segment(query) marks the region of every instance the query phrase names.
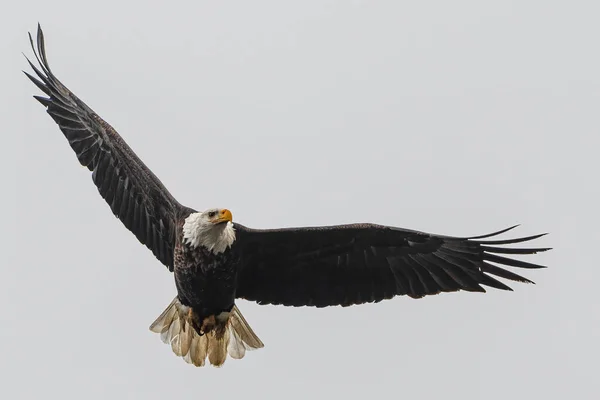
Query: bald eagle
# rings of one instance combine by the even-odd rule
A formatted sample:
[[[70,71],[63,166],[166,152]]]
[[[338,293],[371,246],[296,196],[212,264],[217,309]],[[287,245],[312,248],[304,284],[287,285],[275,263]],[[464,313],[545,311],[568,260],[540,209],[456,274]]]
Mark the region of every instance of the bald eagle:
[[[512,289],[492,276],[519,282],[533,282],[502,267],[539,268],[543,266],[514,259],[503,255],[524,255],[549,250],[545,248],[512,248],[503,246],[537,239],[544,234],[501,240],[492,238],[513,228],[476,237],[452,237],[387,226],[366,223],[332,226],[258,230],[233,222],[232,212],[221,207],[200,211],[181,205],[138,157],[115,130],[57,79],[51,70],[46,56],[43,32],[38,23],[37,48],[30,33],[29,39],[39,67],[27,59],[37,78],[26,72],[27,76],[46,96],[34,96],[58,125],[82,165],[89,169],[93,182],[115,216],[174,274],[177,296],[150,327],[176,354],[195,366],[205,365],[207,359],[214,366],[221,366],[228,357],[241,359],[247,350],[262,348],[263,344],[246,321],[235,304],[236,299],[244,299],[262,304],[323,307],[339,305],[344,306],[381,301],[402,295],[417,298],[440,293],[460,291],[485,292],[484,286],[505,290]]]

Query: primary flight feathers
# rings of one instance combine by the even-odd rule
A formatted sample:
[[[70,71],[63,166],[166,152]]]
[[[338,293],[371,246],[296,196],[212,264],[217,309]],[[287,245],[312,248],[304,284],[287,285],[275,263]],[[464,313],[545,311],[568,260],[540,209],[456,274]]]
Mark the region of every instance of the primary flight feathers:
[[[227,348],[236,359],[245,353],[238,348],[251,349],[263,346],[233,303],[237,297],[262,304],[279,304],[289,306],[344,306],[379,301],[401,295],[417,298],[438,293],[462,290],[484,292],[484,286],[505,290],[512,290],[493,276],[520,282],[532,282],[504,267],[542,268],[542,266],[514,259],[509,255],[526,255],[548,250],[544,248],[511,248],[506,245],[530,241],[543,235],[501,240],[492,238],[515,227],[482,236],[461,238],[431,234],[389,226],[365,224],[261,230],[248,228],[232,221],[232,213],[224,209],[212,209],[200,212],[180,204],[132,150],[115,130],[60,82],[52,72],[48,63],[42,30],[38,25],[37,41],[30,40],[39,68],[28,60],[37,78],[24,72],[46,96],[34,96],[47,110],[65,136],[80,162],[92,172],[92,180],[116,217],[174,274],[179,295],[152,328],[173,344],[175,353],[196,365],[203,365],[206,357],[215,365],[222,365]],[[202,350],[195,344],[193,357],[189,350],[193,343],[202,343]],[[198,338],[189,343],[181,338]]]

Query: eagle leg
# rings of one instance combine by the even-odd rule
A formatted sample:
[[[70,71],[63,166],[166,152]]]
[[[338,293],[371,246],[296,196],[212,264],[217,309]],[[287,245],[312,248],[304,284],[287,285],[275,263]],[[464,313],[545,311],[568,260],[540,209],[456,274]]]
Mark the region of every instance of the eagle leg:
[[[215,327],[217,322],[214,315],[211,315],[205,318],[204,318],[201,325],[200,330],[203,333],[207,333],[213,331]]]

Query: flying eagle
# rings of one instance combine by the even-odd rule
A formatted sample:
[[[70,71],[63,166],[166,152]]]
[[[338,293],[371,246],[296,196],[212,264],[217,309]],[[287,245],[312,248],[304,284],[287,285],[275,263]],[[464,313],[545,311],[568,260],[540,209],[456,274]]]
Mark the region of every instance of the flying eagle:
[[[29,37],[39,68],[27,59],[37,78],[25,72],[27,76],[46,96],[34,96],[58,125],[82,165],[90,169],[93,182],[115,216],[174,274],[177,296],[151,326],[150,330],[159,334],[177,356],[196,366],[203,366],[207,360],[214,366],[221,366],[228,356],[241,359],[247,350],[262,348],[263,344],[246,321],[235,304],[235,299],[244,299],[262,304],[323,307],[339,305],[344,306],[381,301],[402,295],[418,298],[443,292],[467,291],[486,292],[482,285],[504,290],[512,289],[492,276],[520,282],[533,282],[503,267],[538,268],[542,266],[510,258],[503,255],[524,255],[549,250],[545,248],[511,248],[503,246],[537,239],[544,234],[504,240],[490,239],[515,227],[476,237],[451,237],[368,223],[331,226],[259,230],[249,228],[234,222],[230,211],[221,207],[200,211],[181,205],[138,157],[115,130],[58,80],[51,70],[46,56],[43,32],[38,23],[37,52],[30,33]]]

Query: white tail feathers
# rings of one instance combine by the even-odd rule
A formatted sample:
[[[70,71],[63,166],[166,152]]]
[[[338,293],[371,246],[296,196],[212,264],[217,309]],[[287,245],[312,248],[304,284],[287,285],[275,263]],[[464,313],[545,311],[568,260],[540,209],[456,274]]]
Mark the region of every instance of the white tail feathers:
[[[225,362],[228,353],[231,358],[240,359],[244,357],[246,351],[264,347],[264,345],[250,327],[235,304],[230,313],[224,329],[220,335],[216,329],[200,336],[192,326],[192,314],[190,308],[181,304],[176,297],[150,327],[151,331],[160,334],[163,342],[170,345],[176,355],[183,357],[185,361],[196,366],[204,366],[207,358],[212,366],[220,366]]]

